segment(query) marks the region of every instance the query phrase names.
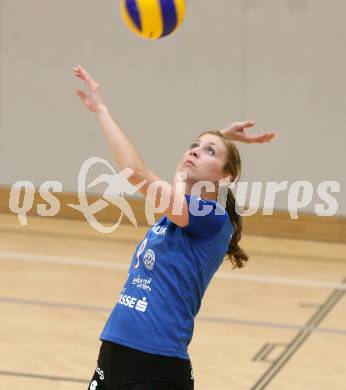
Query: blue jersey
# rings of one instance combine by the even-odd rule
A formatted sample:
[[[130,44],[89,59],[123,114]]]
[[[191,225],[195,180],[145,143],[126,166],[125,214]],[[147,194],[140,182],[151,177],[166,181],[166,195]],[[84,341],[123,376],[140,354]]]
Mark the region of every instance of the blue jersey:
[[[222,206],[214,201],[200,199],[186,194],[189,212],[189,225],[181,228],[165,217],[161,217],[147,233],[144,239],[139,243],[133,256],[127,280],[99,339],[110,341],[142,351],[160,355],[177,357],[189,359],[187,349],[192,337],[194,326],[194,319],[200,308],[202,298],[212,277],[221,264],[226,254],[233,230],[228,214]]]

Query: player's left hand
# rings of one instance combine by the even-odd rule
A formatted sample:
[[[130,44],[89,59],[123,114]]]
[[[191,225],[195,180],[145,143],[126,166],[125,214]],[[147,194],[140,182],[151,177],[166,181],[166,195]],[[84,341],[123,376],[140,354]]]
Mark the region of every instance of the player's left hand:
[[[233,141],[237,141],[247,143],[259,143],[270,142],[276,134],[273,132],[268,132],[260,134],[254,135],[249,134],[244,130],[254,126],[254,121],[245,121],[243,122],[236,122],[227,127],[220,131],[223,135]]]

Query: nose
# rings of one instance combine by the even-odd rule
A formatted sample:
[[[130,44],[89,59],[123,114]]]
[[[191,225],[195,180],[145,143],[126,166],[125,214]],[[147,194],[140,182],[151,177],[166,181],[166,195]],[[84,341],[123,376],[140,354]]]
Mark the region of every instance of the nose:
[[[198,158],[199,154],[199,151],[197,147],[196,147],[192,149],[191,149],[189,153],[190,155],[196,157],[194,158]]]

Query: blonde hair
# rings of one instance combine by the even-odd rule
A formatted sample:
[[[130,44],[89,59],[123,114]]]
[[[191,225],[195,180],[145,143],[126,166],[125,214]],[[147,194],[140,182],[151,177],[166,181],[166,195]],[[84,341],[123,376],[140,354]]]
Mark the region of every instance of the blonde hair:
[[[242,226],[242,218],[236,211],[236,201],[233,193],[231,189],[227,188],[226,210],[235,229],[233,233],[232,238],[230,241],[227,253],[230,260],[234,267],[232,268],[242,268],[248,260],[249,258],[242,248],[239,247],[239,241],[241,240]],[[239,152],[236,146],[219,131],[211,130],[203,133],[200,136],[207,134],[215,135],[221,138],[227,150],[227,158],[224,171],[230,174],[232,181],[236,181],[239,177],[241,172],[241,161]]]

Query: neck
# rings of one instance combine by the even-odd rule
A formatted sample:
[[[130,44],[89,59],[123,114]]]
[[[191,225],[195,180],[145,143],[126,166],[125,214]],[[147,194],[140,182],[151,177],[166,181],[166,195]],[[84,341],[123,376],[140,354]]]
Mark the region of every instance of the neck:
[[[206,200],[216,200],[218,195],[218,194],[217,190],[213,191],[214,192],[209,192],[203,187],[199,196],[203,199]],[[186,182],[185,193],[190,195],[194,183],[190,183]]]

